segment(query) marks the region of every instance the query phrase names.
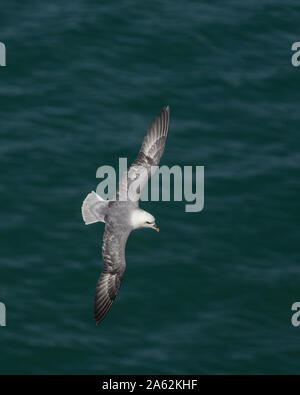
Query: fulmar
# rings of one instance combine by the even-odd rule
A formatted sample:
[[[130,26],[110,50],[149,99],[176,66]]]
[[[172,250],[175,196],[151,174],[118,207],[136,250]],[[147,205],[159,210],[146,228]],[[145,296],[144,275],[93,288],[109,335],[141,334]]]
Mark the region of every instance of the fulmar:
[[[87,195],[82,205],[82,213],[83,219],[86,225],[97,222],[105,222],[105,227],[102,247],[103,267],[102,272],[96,286],[96,290],[94,304],[94,316],[97,325],[104,319],[110,308],[120,288],[126,266],[125,255],[125,250],[127,239],[132,231],[139,228],[150,228],[159,231],[154,218],[151,214],[139,208],[139,199],[142,189],[157,169],[164,150],[169,126],[170,113],[169,106],[165,106],[155,119],[147,132],[138,155],[130,168],[126,171],[119,184],[115,195],[112,200],[104,200],[98,194],[93,191]]]

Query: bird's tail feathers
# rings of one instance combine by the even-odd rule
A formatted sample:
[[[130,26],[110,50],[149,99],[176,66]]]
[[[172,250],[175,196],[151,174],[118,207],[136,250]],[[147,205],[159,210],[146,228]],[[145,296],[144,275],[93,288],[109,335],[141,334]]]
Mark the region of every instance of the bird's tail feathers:
[[[83,203],[81,208],[82,212],[82,216],[85,223],[87,225],[98,222],[105,222],[105,217],[108,205],[108,201],[101,198],[98,194],[93,191],[92,192],[88,194]]]

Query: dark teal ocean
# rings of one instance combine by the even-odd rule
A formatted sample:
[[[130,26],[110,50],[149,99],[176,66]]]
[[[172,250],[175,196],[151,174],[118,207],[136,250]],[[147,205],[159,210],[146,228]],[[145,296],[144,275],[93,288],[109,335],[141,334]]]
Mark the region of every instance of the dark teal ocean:
[[[155,374],[243,374],[300,373],[300,328],[291,324],[292,304],[300,300],[299,202],[300,150],[300,69],[291,65],[292,43],[300,40],[300,3],[291,0],[165,1],[140,2],[136,0],[112,1],[81,0],[63,1],[11,0],[0,9],[0,41],[6,45],[7,65],[0,68],[0,125],[1,201],[0,299],[7,307],[7,327],[0,327],[0,373],[44,374]],[[86,194],[97,187],[96,170],[101,165],[117,166],[119,157],[135,158],[146,130],[160,109],[168,104],[172,110],[168,141],[161,165],[205,166],[205,202],[203,212],[185,213],[184,202],[148,202],[141,205],[155,216],[162,231],[140,230],[131,234],[127,247],[127,268],[120,292],[107,318],[97,327],[93,321],[93,302],[95,286],[101,270],[101,249],[103,224],[83,225],[80,208]]]

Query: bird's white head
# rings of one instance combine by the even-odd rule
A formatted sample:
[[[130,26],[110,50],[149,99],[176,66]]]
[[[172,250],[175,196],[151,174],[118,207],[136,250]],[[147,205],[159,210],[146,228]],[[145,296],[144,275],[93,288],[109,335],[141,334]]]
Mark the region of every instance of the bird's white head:
[[[156,226],[155,219],[151,214],[141,209],[137,209],[132,212],[131,217],[131,224],[133,228],[133,229],[144,228],[152,228],[159,232],[159,228]]]

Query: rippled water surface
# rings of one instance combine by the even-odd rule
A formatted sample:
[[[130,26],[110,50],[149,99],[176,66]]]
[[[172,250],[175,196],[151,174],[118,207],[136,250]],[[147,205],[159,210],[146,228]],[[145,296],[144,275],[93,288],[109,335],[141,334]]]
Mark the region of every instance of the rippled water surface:
[[[0,328],[0,373],[170,373],[300,373],[300,329],[291,326],[291,304],[300,300],[299,221],[299,132],[300,126],[299,95],[300,70],[291,66],[291,44],[300,40],[300,6],[292,0],[210,1],[153,1],[148,4],[136,1],[29,1],[22,3],[9,1],[1,13],[0,40],[7,45],[7,66],[0,68],[1,255],[0,270],[0,299],[7,307],[7,326]],[[201,213],[185,213],[184,203],[151,202],[141,204],[157,218],[161,232],[137,231],[131,235],[127,248],[127,271],[118,297],[105,321],[98,328],[93,322],[93,301],[95,285],[101,270],[101,246],[103,223],[85,227],[82,222],[80,208],[85,195],[97,186],[96,169],[103,164],[117,166],[119,156],[134,159],[150,121],[166,103],[171,106],[171,123],[168,141],[162,165],[205,165],[205,207]]]

